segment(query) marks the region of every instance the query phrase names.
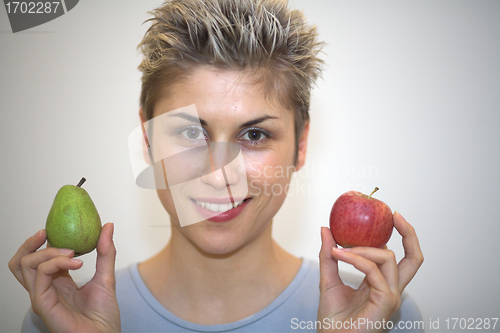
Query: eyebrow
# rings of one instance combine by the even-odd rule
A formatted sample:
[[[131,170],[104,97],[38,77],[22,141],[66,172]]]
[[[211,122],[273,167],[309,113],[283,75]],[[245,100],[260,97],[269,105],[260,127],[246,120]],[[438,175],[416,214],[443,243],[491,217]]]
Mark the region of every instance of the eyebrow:
[[[199,123],[204,126],[208,126],[208,123],[204,120],[195,116],[193,116],[184,112],[180,112],[178,113],[170,115],[172,116],[179,117],[195,123]],[[250,126],[255,125],[269,119],[277,119],[278,117],[267,115],[260,117],[246,122],[239,126],[242,128]]]
[[[278,117],[266,115],[246,122],[241,125],[240,128],[242,128],[254,125],[262,122],[269,119],[277,119]]]
[[[195,123],[199,123],[204,126],[206,126],[208,125],[206,121],[202,119],[195,116],[193,116],[184,112],[180,112],[178,113],[170,115],[173,116],[180,117],[182,118]]]

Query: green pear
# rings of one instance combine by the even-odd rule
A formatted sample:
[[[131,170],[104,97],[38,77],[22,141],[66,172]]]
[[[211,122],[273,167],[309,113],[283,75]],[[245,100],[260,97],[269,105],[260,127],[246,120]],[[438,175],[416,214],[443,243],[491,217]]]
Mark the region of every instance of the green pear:
[[[57,193],[47,218],[46,227],[47,241],[51,247],[71,249],[74,250],[76,256],[91,252],[96,248],[102,227],[100,217],[92,200],[86,190],[81,187],[86,178],[82,178],[78,185],[64,185]]]

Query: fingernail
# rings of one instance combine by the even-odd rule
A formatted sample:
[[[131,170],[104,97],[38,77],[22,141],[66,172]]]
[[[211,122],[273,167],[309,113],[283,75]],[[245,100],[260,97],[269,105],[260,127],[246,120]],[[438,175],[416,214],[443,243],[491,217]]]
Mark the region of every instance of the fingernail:
[[[78,259],[71,259],[71,261],[78,264],[83,263],[83,261]]]
[[[33,235],[33,237],[37,237],[40,236],[44,229],[42,229],[38,231]]]
[[[64,254],[67,254],[68,255],[72,253],[74,251],[70,249],[60,248],[59,247],[58,251]]]

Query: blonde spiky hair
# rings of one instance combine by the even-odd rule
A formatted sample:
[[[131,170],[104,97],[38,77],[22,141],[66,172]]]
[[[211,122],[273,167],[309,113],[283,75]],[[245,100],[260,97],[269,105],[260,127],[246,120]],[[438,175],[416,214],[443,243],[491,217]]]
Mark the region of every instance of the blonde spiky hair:
[[[159,93],[187,75],[197,66],[211,65],[217,68],[237,70],[250,70],[260,74],[266,85],[266,91],[284,105],[295,112],[295,121],[296,149],[298,149],[298,139],[309,117],[309,109],[311,89],[321,72],[322,60],[317,57],[323,43],[317,41],[317,34],[315,26],[308,26],[301,11],[288,9],[286,1],[274,0],[170,0],[151,12],[151,25],[139,46],[144,56],[139,68],[142,73],[142,89],[140,99],[140,104],[146,119],[151,119]]]

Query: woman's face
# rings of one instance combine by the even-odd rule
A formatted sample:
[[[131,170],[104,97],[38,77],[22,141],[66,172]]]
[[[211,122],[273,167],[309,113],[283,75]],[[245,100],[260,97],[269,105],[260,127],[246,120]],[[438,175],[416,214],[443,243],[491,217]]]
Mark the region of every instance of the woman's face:
[[[253,75],[246,73],[202,67],[194,70],[189,77],[169,88],[168,93],[158,100],[153,113],[154,119],[167,118],[165,131],[155,123],[153,133],[165,133],[168,148],[162,147],[164,156],[175,157],[166,159],[163,168],[170,187],[157,190],[161,202],[170,215],[175,229],[172,235],[180,234],[205,252],[213,254],[225,254],[236,250],[262,235],[283,203],[293,172],[304,164],[308,127],[304,131],[300,139],[297,165],[294,165],[295,148],[294,141],[294,112],[270,99]],[[184,213],[202,217],[196,221],[191,220],[190,224],[183,222]],[[224,152],[232,151],[230,160],[221,162],[219,156]],[[189,173],[196,174],[200,177],[184,177]],[[181,183],[172,186],[174,182]]]

